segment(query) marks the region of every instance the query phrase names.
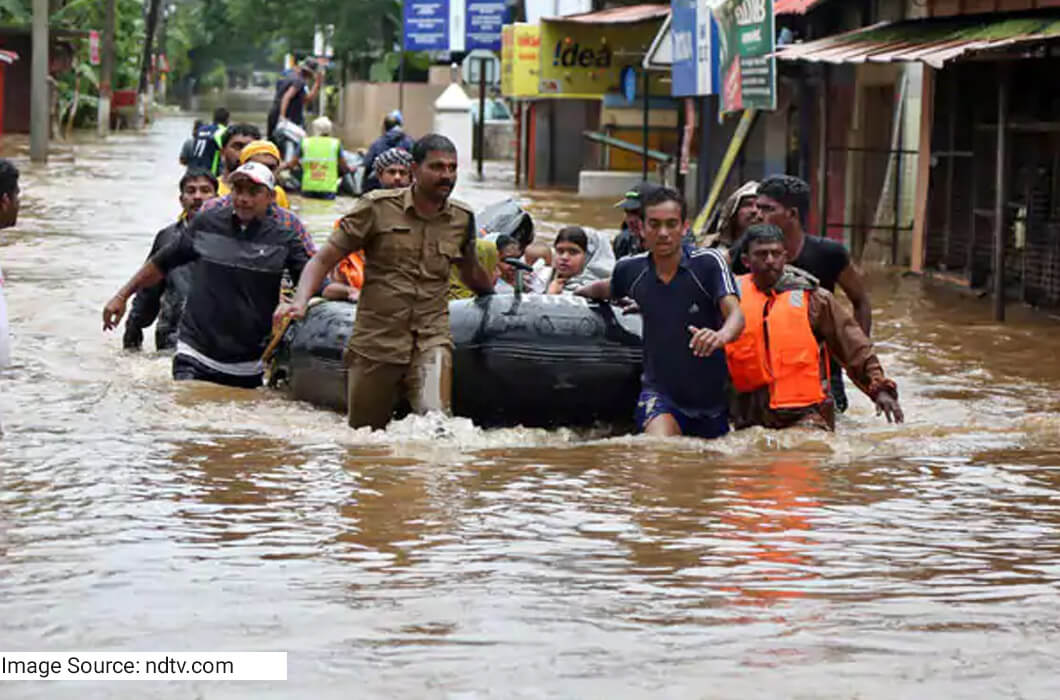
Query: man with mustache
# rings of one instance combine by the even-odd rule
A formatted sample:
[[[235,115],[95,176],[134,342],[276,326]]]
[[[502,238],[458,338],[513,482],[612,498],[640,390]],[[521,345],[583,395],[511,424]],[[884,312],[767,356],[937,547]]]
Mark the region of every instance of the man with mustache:
[[[375,190],[361,198],[347,215],[338,221],[329,242],[311,259],[300,278],[294,301],[277,307],[273,324],[285,317],[303,318],[309,300],[326,275],[340,261],[355,250],[365,251],[366,264],[354,330],[344,356],[347,367],[348,421],[351,427],[385,428],[400,397],[405,396],[417,414],[434,410],[449,413],[451,400],[452,340],[450,335],[447,297],[451,266],[455,264],[465,285],[477,294],[492,294],[492,277],[477,263],[475,218],[470,206],[450,198],[457,176],[456,146],[445,136],[430,134],[412,146],[412,186],[387,190]]]

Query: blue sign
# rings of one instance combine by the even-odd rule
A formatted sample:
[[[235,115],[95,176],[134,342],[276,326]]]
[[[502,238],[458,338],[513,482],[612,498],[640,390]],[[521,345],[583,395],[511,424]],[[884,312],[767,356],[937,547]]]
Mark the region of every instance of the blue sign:
[[[672,82],[671,95],[679,97],[715,94],[720,90],[720,67],[718,26],[704,0],[671,0],[672,72]]]
[[[466,0],[466,37],[464,49],[470,51],[477,49],[484,49],[498,52],[501,48],[501,35],[505,17],[506,7],[505,0]],[[462,0],[452,0],[457,3]]]
[[[627,102],[633,102],[636,97],[637,83],[637,74],[635,69],[631,66],[625,66],[622,70],[620,76],[620,82],[623,95]]]
[[[404,48],[408,51],[450,51],[450,20],[449,0],[404,0]],[[459,2],[463,0],[453,0]]]

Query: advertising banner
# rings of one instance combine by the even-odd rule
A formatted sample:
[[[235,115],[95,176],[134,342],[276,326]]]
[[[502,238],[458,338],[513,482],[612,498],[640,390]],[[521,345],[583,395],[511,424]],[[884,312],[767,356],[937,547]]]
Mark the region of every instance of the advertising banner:
[[[621,94],[621,75],[623,67],[632,66],[638,69],[662,22],[660,19],[633,24],[593,24],[546,20],[541,23],[540,50],[540,78],[539,85],[542,96],[569,98],[598,98],[609,93]],[[669,85],[662,82],[666,75],[660,74],[652,77],[651,92],[656,95],[670,95]]]
[[[696,96],[716,94],[720,85],[719,72],[719,51],[718,28],[706,0],[672,0],[671,30],[673,58],[672,75],[672,96]]]
[[[718,26],[721,83],[721,112],[729,112],[747,109],[774,110],[776,106],[776,65],[772,54],[775,49],[774,0],[725,0],[712,10]]]
[[[404,35],[405,49],[409,51],[445,51],[460,52],[481,49],[499,51],[501,47],[501,33],[505,9],[505,0],[404,0]]]
[[[539,74],[541,33],[539,25],[519,23],[505,26],[501,54],[501,72],[502,94],[508,97],[525,98],[539,96]]]

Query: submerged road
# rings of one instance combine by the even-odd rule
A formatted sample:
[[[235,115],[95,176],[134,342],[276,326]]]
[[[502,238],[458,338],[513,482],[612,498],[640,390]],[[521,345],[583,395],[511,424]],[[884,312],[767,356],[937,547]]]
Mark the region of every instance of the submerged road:
[[[820,697],[1055,698],[1060,692],[1060,373],[1056,321],[1015,308],[1007,325],[993,325],[988,305],[887,272],[873,274],[874,332],[884,366],[899,384],[908,424],[889,427],[858,394],[836,433],[751,430],[711,443],[512,429],[483,431],[460,418],[443,421],[449,437],[437,439],[438,419],[410,417],[375,435],[346,429],[343,417],[287,400],[279,394],[172,382],[168,357],[122,354],[120,333],[100,332],[100,307],[144,259],[155,231],[177,215],[178,150],[192,118],[168,117],[143,132],[57,145],[47,167],[28,166],[25,140],[0,139],[0,154],[15,157],[23,171],[23,210],[17,229],[0,232],[0,256],[14,336],[14,366],[0,375],[0,616],[4,649],[17,650],[274,650],[291,652],[287,683],[4,683],[3,698],[673,698]],[[565,194],[519,194],[546,233],[568,223],[615,226],[609,203],[585,203]],[[479,207],[510,194],[510,174],[491,168],[486,183],[461,183],[457,194]],[[350,200],[298,203],[320,242]]]

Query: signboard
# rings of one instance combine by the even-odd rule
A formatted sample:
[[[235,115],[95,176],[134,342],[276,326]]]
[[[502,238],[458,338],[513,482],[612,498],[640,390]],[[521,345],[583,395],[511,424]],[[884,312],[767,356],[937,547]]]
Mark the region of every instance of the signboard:
[[[609,93],[622,94],[621,74],[626,66],[639,67],[662,23],[662,19],[632,24],[592,24],[545,20],[541,25],[540,78],[539,84],[542,95],[566,98],[599,98]],[[670,76],[663,73],[654,73],[651,79],[651,95],[670,95],[669,85],[662,81]]]
[[[729,112],[744,109],[774,110],[776,106],[776,65],[772,54],[775,49],[774,0],[725,0],[712,10],[718,25],[721,88],[721,112]]]
[[[505,9],[505,0],[466,0],[466,31],[465,50],[471,51],[478,49],[497,51],[501,49],[501,38]]]
[[[481,67],[485,69],[485,81],[487,85],[497,85],[500,81],[500,60],[490,51],[478,49],[468,53],[461,63],[462,78],[465,83],[475,85],[479,84]]]
[[[91,65],[100,65],[100,35],[98,31],[92,30],[89,34],[89,61]]]
[[[672,96],[695,96],[716,94],[719,85],[718,28],[706,0],[672,0],[671,28],[673,61],[672,68]]]
[[[541,36],[540,26],[519,23],[504,27],[501,62],[502,80],[502,93],[508,97],[533,97],[539,95],[539,71]]]
[[[500,50],[505,0],[406,0],[404,4],[404,46],[406,51],[446,51],[459,52],[477,49]]]

